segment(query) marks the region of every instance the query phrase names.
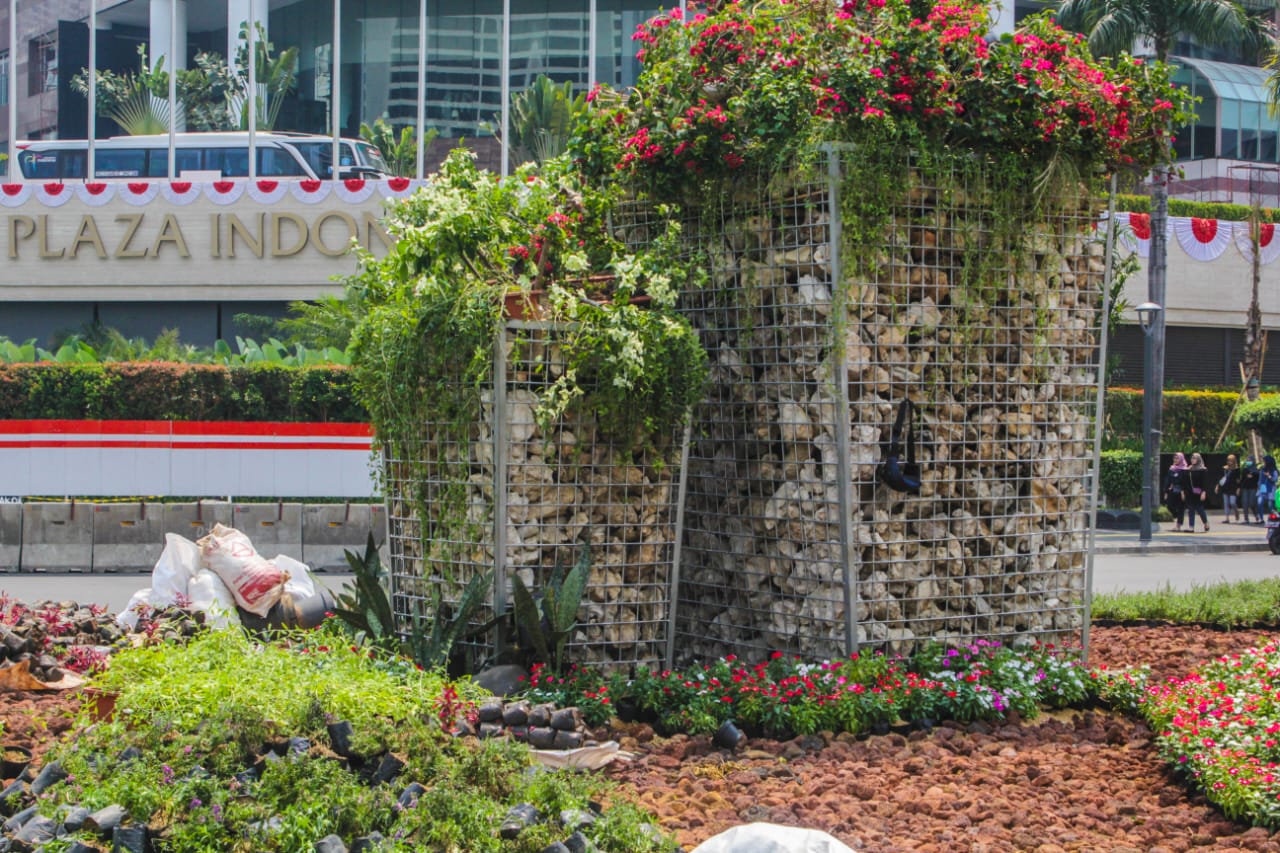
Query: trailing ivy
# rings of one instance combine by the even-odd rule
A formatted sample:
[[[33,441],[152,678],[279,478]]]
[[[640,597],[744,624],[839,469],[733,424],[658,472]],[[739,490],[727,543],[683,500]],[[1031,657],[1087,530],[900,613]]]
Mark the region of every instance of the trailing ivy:
[[[566,157],[522,167],[506,180],[479,170],[471,153],[458,149],[416,195],[391,207],[387,229],[397,243],[384,259],[362,254],[359,272],[347,282],[349,299],[365,311],[351,338],[355,389],[370,414],[378,441],[394,456],[390,476],[413,484],[425,542],[473,540],[484,520],[465,505],[466,486],[472,473],[466,447],[477,440],[495,378],[495,352],[511,298],[545,323],[506,328],[510,362],[531,373],[514,378],[537,399],[534,415],[543,430],[566,417],[592,416],[617,447],[663,447],[679,433],[708,376],[706,357],[693,329],[673,312],[678,292],[701,284],[705,273],[681,253],[678,222],[668,210],[668,225],[642,253],[626,250],[610,233],[607,216],[613,197],[585,185]]]

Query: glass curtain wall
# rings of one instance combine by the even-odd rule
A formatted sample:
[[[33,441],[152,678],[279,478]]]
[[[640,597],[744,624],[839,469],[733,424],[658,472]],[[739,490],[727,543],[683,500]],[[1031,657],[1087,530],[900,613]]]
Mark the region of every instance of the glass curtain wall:
[[[430,172],[460,141],[477,151],[483,166],[498,171],[501,163],[503,0],[426,0],[426,41],[425,125],[429,141],[424,167]],[[639,70],[632,37],[637,25],[661,10],[657,3],[628,0],[595,0],[595,58],[591,59],[591,0],[510,0],[509,91],[513,102],[544,76],[554,84],[570,83],[575,96],[586,91],[592,79],[620,88],[634,83]],[[402,128],[416,129],[418,89],[419,0],[342,0],[340,114],[343,135],[358,137],[362,124],[373,125],[379,118],[389,126],[396,141]],[[333,0],[298,0],[271,8],[267,35],[277,57],[289,48],[297,48],[297,83],[281,110],[275,129],[326,134],[332,131]],[[530,119],[549,133],[555,132],[552,116],[535,110]],[[521,127],[512,127],[512,141],[520,143]],[[513,152],[511,163],[518,163],[523,157]]]

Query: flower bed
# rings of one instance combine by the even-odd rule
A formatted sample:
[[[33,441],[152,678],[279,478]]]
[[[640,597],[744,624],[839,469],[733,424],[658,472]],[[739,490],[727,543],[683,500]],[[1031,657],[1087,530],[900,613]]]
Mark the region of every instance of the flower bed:
[[[1141,678],[1123,677],[1110,679],[1110,691],[1120,692],[1156,732],[1160,754],[1229,818],[1275,829],[1280,827],[1280,644],[1275,639],[1237,654],[1223,656],[1185,677],[1158,684],[1145,685]]]

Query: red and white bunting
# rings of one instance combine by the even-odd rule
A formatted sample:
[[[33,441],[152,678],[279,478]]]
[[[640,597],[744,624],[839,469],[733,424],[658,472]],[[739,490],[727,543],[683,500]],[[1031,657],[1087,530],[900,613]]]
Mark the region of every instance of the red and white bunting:
[[[288,197],[307,204],[317,204],[335,194],[345,204],[360,205],[373,198],[403,199],[415,193],[426,182],[400,177],[377,181],[350,179],[340,181],[259,179],[254,181],[238,180],[222,180],[209,182],[175,181],[104,181],[87,183],[61,182],[0,184],[0,206],[12,208],[33,202],[51,208],[62,206],[72,199],[91,207],[101,207],[119,199],[132,206],[145,206],[158,199],[168,204],[184,206],[202,198],[219,205],[233,205],[246,195],[254,202],[264,205],[277,204]]]
[[[295,199],[308,204],[313,204],[322,201],[328,197],[332,189],[332,182],[313,180],[304,180],[290,183],[290,193]]]
[[[100,207],[106,205],[115,197],[116,189],[116,184],[104,182],[92,182],[75,185],[76,195],[80,202],[91,207]]]
[[[334,183],[334,191],[343,202],[349,204],[360,204],[369,199],[377,188],[377,183],[360,179],[347,179]]]
[[[0,185],[0,205],[7,207],[16,207],[25,203],[32,196],[32,190],[30,185],[24,184],[14,184],[6,183]]]
[[[261,204],[274,204],[281,200],[288,192],[286,183],[276,180],[258,180],[247,184],[246,191],[252,200]]]
[[[1118,227],[1118,238],[1121,244],[1130,252],[1135,252],[1144,259],[1149,256],[1150,248],[1150,218],[1148,214],[1121,212],[1117,212],[1116,216]]]
[[[139,206],[147,205],[159,195],[159,185],[155,182],[127,182],[117,192],[117,196],[130,205]]]
[[[396,177],[383,182],[385,185],[385,192],[388,197],[399,198],[404,198],[410,196],[420,187],[425,183],[413,180],[403,177]]]
[[[59,207],[71,199],[74,195],[74,189],[61,183],[49,182],[35,187],[34,194],[41,203],[48,207]]]
[[[1210,262],[1221,256],[1232,241],[1232,229],[1229,223],[1223,223],[1218,220],[1194,217],[1168,217],[1181,248],[1193,259],[1203,262]]]
[[[246,182],[225,180],[226,181],[215,181],[208,183],[203,186],[205,198],[218,205],[229,205],[235,203],[244,194]]]
[[[161,195],[167,203],[184,206],[193,202],[201,196],[200,190],[193,182],[187,181],[173,181],[160,184]]]
[[[1277,239],[1276,226],[1272,223],[1261,223],[1259,238],[1259,257],[1262,264],[1269,264],[1280,258],[1280,239]],[[1252,264],[1253,249],[1249,223],[1243,222],[1236,222],[1232,224],[1233,238],[1237,248],[1245,259]]]

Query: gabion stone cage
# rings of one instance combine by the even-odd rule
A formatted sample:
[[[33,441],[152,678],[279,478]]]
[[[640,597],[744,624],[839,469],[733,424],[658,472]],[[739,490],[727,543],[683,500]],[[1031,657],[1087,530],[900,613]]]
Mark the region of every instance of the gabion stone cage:
[[[824,174],[780,182],[760,197],[728,199],[698,211],[686,233],[711,264],[712,286],[686,295],[682,303],[712,358],[711,389],[695,416],[689,455],[675,643],[681,658],[706,659],[732,652],[755,659],[774,649],[820,658],[869,647],[905,653],[929,640],[1077,641],[1083,638],[1104,255],[1087,193],[1048,196],[1034,220],[1024,214],[1034,186],[1011,187],[972,162],[927,170],[907,161],[893,180],[910,189],[884,213],[885,198],[868,196],[845,174],[844,151],[833,150]],[[923,481],[918,495],[894,491],[876,476],[902,400],[915,404],[915,450]],[[652,229],[635,210],[621,233],[641,240]],[[865,211],[881,206],[875,239],[867,240]]]
[[[517,573],[535,596],[557,566],[569,569],[588,548],[590,575],[567,654],[576,662],[610,668],[659,665],[670,657],[679,482],[684,435],[656,436],[645,442],[623,444],[605,431],[592,415],[572,412],[544,429],[536,416],[538,393],[561,375],[557,327],[548,323],[512,320],[498,333],[493,380],[480,393],[474,410],[467,406],[473,390],[461,376],[447,378],[433,390],[458,401],[455,421],[422,423],[420,443],[386,448],[384,464],[390,535],[392,603],[402,633],[408,634],[418,619],[434,617],[439,604],[456,604],[465,585],[476,575],[495,570],[489,607],[472,621],[484,625],[496,613],[511,613],[511,576]],[[482,659],[498,651],[516,636],[497,629],[472,647]]]

